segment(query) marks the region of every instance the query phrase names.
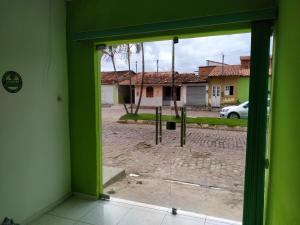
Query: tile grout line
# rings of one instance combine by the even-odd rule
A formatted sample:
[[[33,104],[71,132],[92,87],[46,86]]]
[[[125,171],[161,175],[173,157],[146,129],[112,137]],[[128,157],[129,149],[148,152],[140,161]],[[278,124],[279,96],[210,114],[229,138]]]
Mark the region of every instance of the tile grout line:
[[[85,223],[87,224],[94,225],[87,222],[82,221],[81,218],[82,218],[87,215],[88,215],[88,213],[93,210],[92,206],[90,211],[88,209],[86,213],[84,213],[84,215],[77,219],[73,219],[66,217],[53,214],[51,214],[51,211],[45,214],[46,215],[48,215],[53,216],[58,218],[70,220],[75,222],[74,225],[79,222],[81,223]]]
[[[164,217],[161,223],[160,224],[160,225],[164,225],[163,224],[167,216],[167,213],[165,213]]]
[[[87,210],[86,214],[82,215],[79,219],[78,222],[81,222],[82,224],[82,222],[87,224],[91,224],[90,223],[82,221],[81,219],[86,216],[91,212],[94,210],[94,208],[91,207],[91,210]],[[97,205],[95,205],[95,208],[96,210],[97,206]]]
[[[85,223],[91,225],[95,225],[82,220],[82,218],[83,218],[89,214],[91,212],[98,207],[98,204],[103,204],[103,205],[107,203],[105,201],[104,203],[99,200],[97,200],[95,207],[94,207],[89,211],[81,217],[80,218],[78,222],[80,222]],[[120,205],[116,204],[112,204],[112,206],[123,208],[125,209],[126,207],[128,210],[123,216],[122,215],[120,219],[115,225],[119,224],[120,222],[125,216],[126,215],[133,209],[133,206],[128,207],[126,206],[127,207]]]
[[[42,217],[46,215],[53,217],[59,218],[60,219],[69,220],[73,222],[75,223],[72,225],[74,225],[79,222],[82,222],[78,220],[77,220],[62,216],[54,215],[56,214],[51,214],[51,212],[47,212],[49,213],[44,214]]]
[[[114,225],[117,225],[121,223],[119,222],[123,221],[121,220],[125,218],[125,216],[127,216],[133,209],[133,207],[129,208],[129,209],[123,216],[122,215],[119,221]]]

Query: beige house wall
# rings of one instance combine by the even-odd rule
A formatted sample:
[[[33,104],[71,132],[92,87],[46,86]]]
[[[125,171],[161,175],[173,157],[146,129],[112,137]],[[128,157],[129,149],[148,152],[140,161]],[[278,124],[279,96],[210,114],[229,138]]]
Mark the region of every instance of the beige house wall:
[[[228,77],[209,77],[208,82],[208,102],[209,106],[211,106],[212,92],[212,87],[215,86],[220,86],[221,88],[221,94],[220,99],[221,105],[226,105],[235,104],[237,103],[238,83],[238,77],[232,77],[226,76]],[[229,96],[230,95],[225,95],[225,87],[232,85],[234,86],[233,95]]]

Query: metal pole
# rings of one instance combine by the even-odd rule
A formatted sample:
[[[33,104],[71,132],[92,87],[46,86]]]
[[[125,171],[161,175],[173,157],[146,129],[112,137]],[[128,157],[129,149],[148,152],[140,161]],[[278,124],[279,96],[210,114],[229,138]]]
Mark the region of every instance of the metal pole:
[[[159,110],[159,141],[161,144],[162,140],[162,108],[160,105]]]
[[[224,53],[222,53],[222,75],[224,75]]]
[[[159,118],[158,114],[158,110],[159,110],[157,106],[156,108],[156,116],[155,131],[155,141],[157,146],[158,142],[158,118],[159,120],[158,116]]]
[[[185,146],[186,142],[186,107],[184,107],[184,130],[183,136],[184,138],[183,143]]]
[[[136,68],[135,69],[137,74],[137,66],[138,62],[136,60],[135,65]]]
[[[184,140],[183,134],[184,136],[184,110],[182,106],[181,111],[181,128],[180,132],[181,130],[180,137],[180,146],[183,147],[184,143],[184,142],[183,138]]]
[[[179,43],[178,42],[178,38],[176,37],[173,38],[172,47],[172,99],[174,103],[174,108],[176,116],[177,119],[179,116],[177,105],[177,92],[176,94],[177,86],[175,84],[175,44]]]

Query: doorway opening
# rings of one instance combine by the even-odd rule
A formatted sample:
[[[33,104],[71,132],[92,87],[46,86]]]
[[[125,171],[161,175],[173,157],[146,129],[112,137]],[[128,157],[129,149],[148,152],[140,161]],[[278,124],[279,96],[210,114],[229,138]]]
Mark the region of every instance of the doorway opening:
[[[163,86],[163,106],[170,106],[172,101],[172,87],[170,86]],[[179,101],[180,101],[181,95],[181,88],[182,87],[178,86],[175,88],[176,94],[176,100]]]
[[[142,72],[142,60],[138,61],[139,66],[129,80],[124,80],[117,85],[120,103],[102,109],[103,138],[104,193],[112,197],[196,213],[237,221],[241,221],[243,214],[244,186],[246,157],[247,129],[248,108],[250,79],[250,33],[245,33],[248,45],[246,51],[240,52],[234,50],[223,53],[213,54],[207,53],[191,66],[191,59],[178,49],[187,49],[188,42],[197,43],[196,38],[183,40],[184,46],[179,39],[176,56],[181,59],[187,58],[183,64],[178,60],[175,64],[176,71],[170,72],[171,57],[148,60],[144,60],[144,66],[152,63],[156,66],[150,66]],[[171,119],[176,121],[173,95],[176,91],[176,103],[179,108],[187,107],[187,143],[184,147],[180,146],[180,130],[172,131],[166,129],[163,125],[162,143],[155,145],[155,107],[162,106],[163,123]],[[214,44],[216,38],[229,39],[227,46],[236,35],[211,37]],[[159,41],[144,43],[146,52],[153,45],[160,45]],[[137,115],[126,113],[123,102],[130,113],[131,102],[133,114],[140,103]],[[172,76],[175,72],[176,87],[172,89]],[[220,44],[218,52],[224,51]],[[204,45],[200,37],[199,46]],[[171,41],[162,41],[168,45]],[[133,69],[137,60],[133,60]],[[196,53],[198,48],[193,48]],[[136,57],[141,57],[139,52]],[[248,68],[242,68],[246,64]],[[208,37],[203,40],[208,41]],[[202,60],[202,64],[197,63]]]
[[[118,92],[119,102],[117,103],[122,104],[122,103],[129,104],[130,104],[131,100],[130,102],[130,91],[131,89],[132,102],[135,102],[135,87],[130,88],[130,86],[128,85],[121,85],[123,86],[118,86]]]

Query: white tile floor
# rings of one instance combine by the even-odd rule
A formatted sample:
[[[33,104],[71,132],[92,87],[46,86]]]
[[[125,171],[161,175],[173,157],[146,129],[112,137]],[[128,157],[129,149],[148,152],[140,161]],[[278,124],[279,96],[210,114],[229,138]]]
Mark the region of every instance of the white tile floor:
[[[241,225],[241,222],[230,221],[183,211],[179,211],[177,216],[171,215],[170,210],[166,208],[118,199],[112,199],[106,202],[102,201],[98,201],[88,200],[77,197],[72,197],[51,211],[41,217],[29,225]]]

